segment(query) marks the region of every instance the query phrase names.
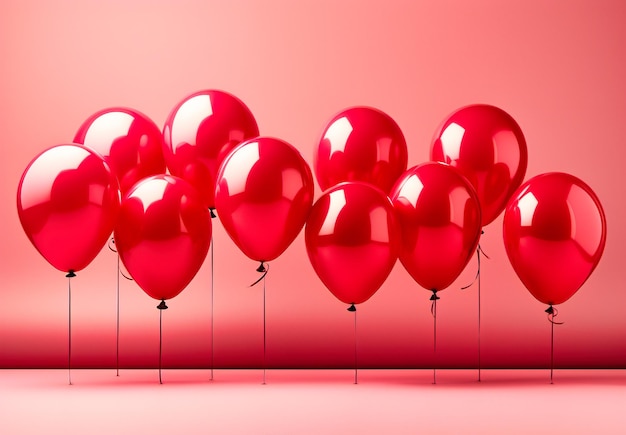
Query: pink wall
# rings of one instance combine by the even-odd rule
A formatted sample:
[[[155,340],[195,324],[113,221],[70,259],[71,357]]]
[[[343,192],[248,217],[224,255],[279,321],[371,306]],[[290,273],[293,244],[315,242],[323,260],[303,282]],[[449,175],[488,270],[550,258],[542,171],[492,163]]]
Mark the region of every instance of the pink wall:
[[[0,204],[2,208],[0,280],[0,367],[60,367],[66,365],[67,280],[40,257],[23,233],[17,217],[15,198],[19,177],[31,158],[47,147],[71,140],[82,121],[100,108],[122,105],[137,108],[162,125],[173,104],[189,93],[204,88],[224,89],[242,98],[255,114],[262,134],[280,137],[295,145],[311,163],[314,146],[327,120],[343,107],[366,104],[384,110],[398,122],[408,141],[410,166],[427,160],[431,136],[442,118],[457,107],[478,102],[500,106],[518,120],[530,147],[527,178],[548,171],[569,172],[588,182],[603,202],[608,222],[608,240],[602,262],[580,292],[559,308],[564,325],[556,327],[555,360],[558,367],[626,367],[626,298],[622,247],[626,246],[623,164],[626,159],[624,127],[626,116],[626,3],[618,0],[552,1],[360,1],[164,1],[11,0],[0,3],[0,126],[2,133]],[[339,367],[352,365],[353,318],[319,281],[307,259],[302,234],[281,258],[273,262],[267,282],[267,356],[270,367]],[[505,256],[501,217],[488,226],[481,245],[492,260],[483,262],[483,367],[537,367],[549,364],[549,326],[542,306],[521,285]],[[366,367],[429,367],[434,363],[429,293],[416,285],[398,263],[384,287],[359,309],[359,361]],[[258,367],[262,360],[262,289],[246,287],[257,277],[256,264],[239,253],[215,220],[215,364],[224,367]],[[74,366],[111,367],[115,361],[115,256],[106,249],[73,282]],[[194,281],[164,312],[164,365],[206,368],[210,349],[210,266],[208,260]],[[470,367],[476,364],[476,289],[459,291],[474,275],[473,261],[456,283],[442,293],[438,309],[438,361],[447,367]],[[121,283],[121,366],[155,366],[158,346],[158,314],[153,301],[131,282]]]

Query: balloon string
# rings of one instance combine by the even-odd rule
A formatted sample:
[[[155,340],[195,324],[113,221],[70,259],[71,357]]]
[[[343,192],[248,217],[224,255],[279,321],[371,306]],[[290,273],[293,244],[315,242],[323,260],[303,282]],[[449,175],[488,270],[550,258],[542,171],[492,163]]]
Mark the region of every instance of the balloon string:
[[[557,322],[553,320],[558,314],[558,310],[551,305],[550,305],[545,311],[547,314],[548,320],[551,324],[551,349],[550,372],[550,383],[553,384],[554,359],[554,325],[561,325],[565,322]]]
[[[72,320],[71,311],[71,278],[76,276],[73,270],[71,270],[65,275],[68,279],[68,381],[69,385],[72,385],[71,374],[71,364],[72,342],[72,325],[71,318]]]
[[[210,354],[211,361],[210,378],[211,382],[214,378],[214,240],[211,236],[210,262],[211,274],[210,288],[211,316],[211,342]]]
[[[259,266],[256,270],[256,271],[264,274],[254,282],[253,283],[248,286],[252,287],[263,281],[265,277],[269,271],[269,264],[264,263],[262,260]]]
[[[433,346],[434,356],[435,360],[433,366],[433,384],[436,384],[436,369],[437,363],[436,359],[437,329],[437,300],[441,299],[437,294],[437,290],[433,289],[432,291],[433,293],[430,299],[432,301],[431,306],[431,313],[433,317]]]
[[[354,313],[354,384],[358,384],[358,363],[357,340],[357,324],[356,307],[353,302],[350,307],[346,310]]]
[[[263,380],[262,384],[265,385],[266,383],[266,284],[265,277],[267,273],[267,269],[262,276],[263,286]]]
[[[157,308],[159,311],[159,356],[158,367],[159,383],[162,384],[162,316],[163,310],[168,309],[164,299],[163,298]]]
[[[114,238],[110,238],[108,245],[109,250],[110,250],[115,253],[118,253],[118,251],[115,247],[115,242]],[[118,266],[118,274],[120,274],[126,279],[133,282],[133,278],[128,275],[125,274],[123,270],[119,267],[119,263]],[[119,253],[118,255],[118,260],[119,258]]]
[[[119,376],[119,354],[120,332],[120,257],[118,253],[117,258],[117,272],[116,276],[117,280],[116,303],[116,376]]]

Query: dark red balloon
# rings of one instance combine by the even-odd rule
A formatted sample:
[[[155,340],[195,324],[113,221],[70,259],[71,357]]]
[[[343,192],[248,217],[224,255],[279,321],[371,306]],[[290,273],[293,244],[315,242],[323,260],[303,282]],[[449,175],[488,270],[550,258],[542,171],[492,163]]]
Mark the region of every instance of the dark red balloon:
[[[250,258],[259,261],[270,261],[278,257],[291,244],[303,227],[311,207],[314,193],[314,185],[310,168],[301,155],[293,146],[279,139],[267,137],[261,137],[240,144],[224,161],[218,174],[215,197],[215,204],[220,220],[228,234],[242,252]]]
[[[81,126],[75,136],[74,142],[83,144],[102,155],[117,177],[122,194],[128,192],[133,185],[142,179],[152,175],[163,174],[166,170],[165,161],[163,155],[163,138],[160,130],[154,122],[145,115],[133,109],[116,107],[102,110],[89,117]]]
[[[315,271],[327,288],[341,301],[348,304],[357,304],[368,300],[382,285],[391,271],[397,259],[400,242],[399,230],[391,202],[384,192],[370,184],[359,182],[345,182],[333,187],[325,192],[314,205],[306,225],[305,238],[308,256]]]
[[[481,232],[481,214],[478,198],[471,184],[453,167],[440,163],[426,163],[412,168],[404,173],[393,188],[391,198],[399,221],[402,234],[402,241],[399,257],[403,265],[417,283],[425,289],[439,291],[448,287],[462,272],[477,247]]]
[[[354,107],[345,110],[334,116],[325,128],[314,155],[314,165],[316,177],[321,189],[325,190],[341,182],[348,181],[363,181],[373,184],[388,193],[397,179],[407,167],[408,156],[406,142],[402,132],[394,120],[386,114],[374,108],[368,107]]]
[[[503,211],[512,194],[522,183],[527,168],[527,148],[525,139],[521,129],[514,119],[504,111],[494,106],[479,104],[463,107],[449,115],[435,133],[431,149],[431,160],[446,163],[457,168],[470,182],[476,190],[481,206],[483,227],[488,225]]]
[[[97,153],[80,145],[74,144],[65,144],[52,147],[40,154],[30,162],[20,181],[17,194],[17,205],[19,217],[24,230],[35,247],[50,264],[59,270],[65,272],[82,270],[97,256],[112,232],[119,209],[120,200],[117,182],[109,167]]]
[[[178,103],[167,118],[163,131],[165,146],[164,150],[166,162],[171,174],[187,180],[198,190],[207,206],[211,208],[215,207],[214,196],[217,173],[224,158],[240,143],[259,135],[257,124],[251,112],[243,102],[231,94],[217,90],[202,90],[192,94]]]
[[[172,298],[179,294],[191,281],[201,267],[209,249],[212,231],[210,213],[193,187],[182,179],[167,175],[158,175],[146,179],[137,184],[123,199],[119,218],[114,235],[117,248],[123,263],[134,280],[150,296],[159,300]]]
[[[503,224],[503,232],[506,251],[513,268],[525,286],[536,299],[545,304],[554,305],[563,303],[578,291],[596,267],[602,255],[606,241],[606,219],[600,201],[588,185],[574,176],[563,173],[547,173],[532,178],[519,188],[507,206]]]

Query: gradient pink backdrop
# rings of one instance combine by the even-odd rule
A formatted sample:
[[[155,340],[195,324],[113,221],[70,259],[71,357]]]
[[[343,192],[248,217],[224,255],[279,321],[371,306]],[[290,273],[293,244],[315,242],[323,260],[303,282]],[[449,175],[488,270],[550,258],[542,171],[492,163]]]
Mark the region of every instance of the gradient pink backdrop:
[[[518,121],[528,141],[529,165],[526,178],[548,171],[566,171],[588,182],[603,203],[608,221],[608,238],[603,260],[582,290],[558,309],[565,324],[556,328],[555,362],[558,367],[626,368],[626,300],[623,250],[626,243],[624,184],[626,97],[626,1],[497,1],[286,1],[78,1],[11,0],[0,3],[0,91],[2,251],[0,266],[0,367],[64,367],[67,349],[67,280],[40,257],[21,230],[14,199],[21,174],[31,159],[46,147],[70,141],[83,120],[99,109],[117,105],[137,108],[162,126],[171,108],[188,93],[205,88],[225,89],[243,99],[256,116],[262,134],[279,137],[293,144],[312,163],[313,150],[326,121],[342,108],[365,104],[384,110],[398,122],[409,144],[409,167],[427,160],[432,133],[450,111],[469,103],[489,103],[503,108]],[[269,367],[350,367],[353,363],[353,318],[317,278],[308,262],[302,233],[280,259],[273,262],[267,280],[267,359]],[[484,367],[546,367],[549,362],[549,326],[542,306],[523,287],[505,257],[501,217],[487,227],[481,245],[492,260],[483,262],[482,362]],[[364,367],[431,367],[434,362],[429,293],[414,283],[398,262],[388,281],[372,299],[359,307],[359,362]],[[215,366],[220,367],[259,367],[262,363],[262,292],[247,285],[257,278],[256,264],[239,253],[215,219]],[[115,256],[106,249],[73,282],[74,366],[113,367],[115,363]],[[208,259],[197,277],[164,314],[164,365],[168,367],[208,367],[210,363],[210,267]],[[442,293],[438,309],[438,364],[445,367],[475,367],[477,359],[476,288],[460,291],[476,272],[473,261],[456,283]],[[156,366],[158,345],[158,304],[130,282],[121,282],[121,367]]]

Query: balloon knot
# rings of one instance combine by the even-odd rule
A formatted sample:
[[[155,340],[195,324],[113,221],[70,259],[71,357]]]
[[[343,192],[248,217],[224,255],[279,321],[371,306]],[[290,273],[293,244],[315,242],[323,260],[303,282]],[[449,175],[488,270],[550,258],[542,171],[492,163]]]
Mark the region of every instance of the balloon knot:
[[[356,307],[354,303],[352,303],[347,309],[347,311],[351,312],[355,312],[357,311]]]
[[[256,270],[257,272],[262,273],[262,274],[263,275],[248,287],[252,287],[256,285],[262,281],[266,276],[269,270],[269,265],[268,263],[266,268],[265,264],[262,260],[261,263],[257,269]]]
[[[557,325],[561,325],[565,322],[557,322],[554,320],[557,315],[558,317],[558,310],[555,308],[550,304],[548,308],[544,311],[547,313],[548,320],[553,324]]]
[[[440,299],[440,298],[437,294],[437,290],[435,289],[432,290],[433,293],[430,298],[431,301],[435,301]]]
[[[168,309],[168,306],[166,304],[164,299],[162,299],[160,303],[157,307],[157,309],[162,310]]]
[[[115,246],[115,240],[112,236],[110,240],[109,239],[108,247],[110,251],[117,253],[117,250]]]
[[[211,218],[216,218],[217,216],[215,212],[215,208],[209,208]]]
[[[70,269],[66,275],[67,278],[71,278],[76,276],[75,272],[73,272],[75,271]]]

